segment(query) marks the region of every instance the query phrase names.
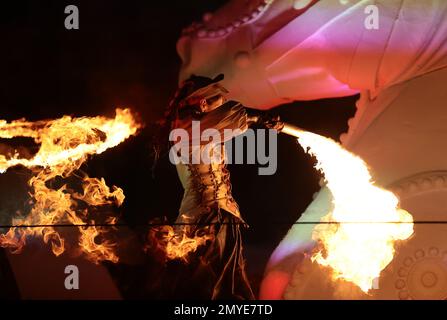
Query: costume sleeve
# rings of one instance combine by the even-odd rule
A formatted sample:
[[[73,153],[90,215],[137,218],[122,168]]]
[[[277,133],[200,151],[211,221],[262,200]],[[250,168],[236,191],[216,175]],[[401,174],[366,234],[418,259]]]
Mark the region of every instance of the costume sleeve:
[[[245,107],[239,103],[232,101],[230,101],[225,104],[219,108],[205,115],[201,120],[202,125],[204,129],[213,128],[222,131],[226,129],[236,130],[240,130],[244,133],[248,127],[247,122],[247,115]]]
[[[247,114],[244,106],[239,103],[233,101],[229,101],[220,107],[208,113],[205,113],[201,118],[194,118],[189,116],[184,119],[176,121],[176,125],[175,128],[185,129],[189,137],[189,143],[193,145],[203,145],[208,143],[209,141],[205,139],[202,140],[202,135],[207,132],[212,135],[213,133],[220,135],[221,142],[227,141],[240,134],[244,133],[248,129],[247,118]]]

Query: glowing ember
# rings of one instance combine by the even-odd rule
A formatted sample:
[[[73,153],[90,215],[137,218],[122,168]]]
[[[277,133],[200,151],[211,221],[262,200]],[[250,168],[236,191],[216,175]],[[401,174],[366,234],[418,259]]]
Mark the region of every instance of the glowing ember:
[[[118,258],[114,252],[115,244],[105,239],[106,229],[95,226],[85,226],[85,224],[95,224],[94,220],[88,218],[88,210],[85,206],[120,205],[124,202],[124,195],[122,190],[114,186],[111,191],[103,179],[83,177],[82,193],[75,193],[65,185],[58,187],[52,187],[55,178],[59,177],[65,179],[71,176],[87,160],[89,155],[99,154],[110,148],[114,147],[136,133],[140,127],[128,109],[117,109],[115,118],[95,117],[74,118],[66,116],[56,120],[33,122],[19,120],[9,123],[0,120],[0,138],[31,137],[41,146],[38,151],[32,159],[19,158],[18,154],[8,159],[4,155],[0,155],[0,172],[4,172],[9,168],[19,165],[24,166],[32,170],[35,174],[29,181],[33,205],[31,210],[27,216],[13,219],[13,225],[21,227],[13,227],[5,234],[0,235],[0,246],[8,247],[17,253],[21,251],[26,242],[27,236],[41,237],[45,243],[50,243],[54,254],[58,256],[66,250],[64,240],[55,229],[54,225],[67,224],[78,225],[79,235],[79,246],[86,255],[88,259],[96,263],[105,260],[117,262]],[[116,222],[110,219],[106,222]]]
[[[405,240],[413,234],[413,220],[411,215],[403,209],[398,208],[398,199],[393,193],[375,186],[371,180],[371,176],[366,165],[363,160],[342,148],[339,144],[332,140],[315,134],[299,130],[290,126],[286,126],[284,132],[298,137],[298,141],[307,152],[317,158],[316,168],[324,174],[329,189],[333,197],[333,210],[322,219],[323,224],[319,224],[314,230],[313,237],[315,241],[320,241],[323,247],[313,255],[312,259],[324,266],[330,267],[333,271],[334,280],[340,278],[355,283],[366,293],[372,288],[374,279],[378,278],[381,272],[392,260],[395,252],[394,245],[396,240]]]

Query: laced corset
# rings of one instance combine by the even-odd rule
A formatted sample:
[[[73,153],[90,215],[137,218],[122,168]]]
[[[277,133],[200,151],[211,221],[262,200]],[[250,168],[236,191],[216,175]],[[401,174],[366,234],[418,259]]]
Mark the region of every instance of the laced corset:
[[[223,209],[242,220],[238,206],[232,195],[230,179],[230,175],[224,160],[217,163],[212,161],[210,164],[185,164],[181,163],[177,165],[177,170],[181,181],[185,190],[181,205],[180,212],[177,222],[186,223],[196,220],[201,214],[209,212],[212,210],[218,210]],[[223,143],[221,149],[223,155],[225,151]]]

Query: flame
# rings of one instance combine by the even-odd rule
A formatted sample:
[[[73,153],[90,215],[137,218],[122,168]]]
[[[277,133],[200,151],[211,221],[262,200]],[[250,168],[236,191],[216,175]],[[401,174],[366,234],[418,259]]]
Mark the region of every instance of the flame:
[[[187,225],[178,225],[172,226],[164,223],[150,229],[148,236],[148,244],[145,249],[160,252],[163,256],[163,260],[180,260],[188,264],[190,254],[196,252],[199,247],[206,244],[207,241],[214,238],[208,227],[195,230],[192,229],[196,226],[185,224]]]
[[[374,185],[369,171],[366,164],[362,159],[346,150],[333,140],[312,133],[294,129],[292,134],[298,137],[298,141],[305,151],[317,159],[316,169],[323,173],[329,189],[333,197],[333,209],[314,230],[312,238],[323,245],[313,254],[312,259],[320,264],[331,268],[333,279],[342,279],[355,283],[360,289],[366,293],[372,288],[375,280],[379,278],[381,272],[393,259],[396,241],[408,239],[413,234],[413,220],[411,215],[404,210],[399,208],[398,198],[391,192]]]
[[[42,238],[45,243],[50,243],[53,252],[57,257],[65,251],[65,241],[56,230],[54,226],[64,224],[72,224],[77,226],[80,233],[78,246],[86,255],[88,259],[96,263],[105,260],[117,262],[118,258],[114,252],[115,244],[105,239],[106,229],[102,227],[92,226],[96,221],[87,218],[89,211],[82,206],[122,205],[124,198],[123,190],[114,186],[111,191],[104,179],[91,178],[87,176],[83,177],[82,192],[77,193],[70,189],[66,184],[60,187],[54,187],[54,178],[66,179],[73,175],[91,155],[99,154],[118,145],[137,132],[140,127],[131,113],[129,109],[116,109],[116,116],[112,119],[100,116],[75,118],[68,116],[53,120],[34,122],[29,122],[23,119],[9,123],[0,119],[0,138],[27,137],[33,138],[41,147],[32,159],[19,158],[17,153],[8,159],[5,155],[0,155],[0,174],[11,168],[20,165],[30,169],[35,173],[29,181],[33,206],[27,217],[18,217],[13,219],[13,227],[5,234],[0,235],[0,246],[10,248],[16,253],[20,253],[29,236]],[[109,219],[108,222],[117,222]]]

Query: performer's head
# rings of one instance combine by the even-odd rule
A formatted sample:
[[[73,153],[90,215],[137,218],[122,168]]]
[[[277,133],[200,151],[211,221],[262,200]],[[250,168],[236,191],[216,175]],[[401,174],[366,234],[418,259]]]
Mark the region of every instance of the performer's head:
[[[177,98],[178,104],[178,110],[186,109],[187,108],[192,109],[200,113],[207,113],[221,106],[227,101],[226,96],[228,92],[219,82],[224,78],[223,74],[220,74],[213,79],[206,77],[193,75],[185,81],[183,83],[179,89]]]

